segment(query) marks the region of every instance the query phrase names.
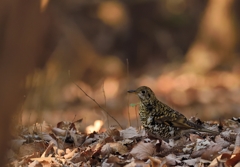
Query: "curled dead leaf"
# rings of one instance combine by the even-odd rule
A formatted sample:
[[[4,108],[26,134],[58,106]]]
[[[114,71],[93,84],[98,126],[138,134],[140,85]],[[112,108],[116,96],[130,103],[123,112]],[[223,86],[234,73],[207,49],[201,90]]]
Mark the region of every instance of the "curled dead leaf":
[[[133,161],[130,163],[124,166],[127,167],[150,167],[150,165],[145,163],[144,161],[134,160],[136,161]]]
[[[128,138],[129,139],[134,138],[139,136],[138,132],[137,132],[136,128],[132,127],[130,127],[124,130],[120,131],[120,133],[123,138],[123,139],[127,139]]]
[[[65,154],[64,150],[60,149],[54,145],[53,148],[56,155],[63,156]]]
[[[192,159],[184,160],[183,162],[190,166],[196,166],[199,162],[199,158],[194,158],[196,159]]]
[[[130,154],[135,158],[140,160],[144,160],[148,159],[148,157],[153,155],[155,148],[154,150],[154,145],[151,143],[145,143],[143,141],[139,142],[131,151]]]
[[[69,130],[70,125],[71,127],[72,122],[66,121],[62,121],[58,123],[57,124],[57,128],[59,128],[65,130]]]
[[[72,138],[73,138],[75,146],[77,146],[77,147],[83,144],[86,138],[86,135],[85,134],[81,134],[75,133],[75,131],[74,130],[70,130],[69,133]]]
[[[201,156],[202,159],[209,160],[211,161],[216,158],[219,154],[218,152],[222,150],[222,149],[221,145],[215,144],[216,143],[212,144],[211,144],[205,151]]]
[[[225,148],[231,145],[230,144],[230,143],[226,141],[219,135],[215,137],[215,142],[222,147]]]
[[[27,141],[24,139],[14,139],[16,140],[11,140],[10,145],[11,149],[14,151],[16,152],[14,153],[18,153],[20,146],[23,145],[24,141],[25,142]]]
[[[234,149],[233,154],[239,154],[240,152],[240,133],[238,133],[236,138],[235,145]]]
[[[102,147],[101,152],[103,155],[103,156],[111,154],[113,151],[113,149],[111,148],[109,143],[107,143]]]
[[[35,152],[39,152],[41,154],[43,153],[46,147],[45,143],[41,141],[40,142],[36,142],[22,145],[19,150],[19,156],[24,156],[33,154]]]
[[[229,166],[235,166],[239,161],[240,163],[240,153],[236,153],[238,154],[232,156],[231,158],[226,161],[226,165]]]
[[[193,151],[191,155],[192,158],[196,158],[201,156],[211,144],[208,140],[204,139],[197,139],[197,141]]]
[[[109,128],[105,133],[110,137],[114,139],[116,141],[120,140],[121,136],[120,135],[119,129],[118,131],[116,128]]]
[[[60,136],[66,136],[67,132],[67,130],[61,129],[56,127],[55,126],[52,130],[55,135]]]
[[[102,147],[101,151],[103,154],[118,153],[122,155],[128,154],[129,152],[126,146],[125,147],[122,143],[118,142],[114,142],[116,143],[107,143]]]
[[[198,135],[196,134],[192,134],[191,132],[190,136],[190,140],[193,142],[196,142],[198,140],[196,139],[200,139],[202,138]]]
[[[164,161],[163,163],[160,159],[154,158],[150,156],[147,158],[149,158],[151,163],[151,167],[159,167],[159,166],[163,167],[167,167],[167,166]]]
[[[166,161],[166,164],[169,165],[178,165],[176,164],[181,163],[181,161],[180,161],[175,157],[177,156],[173,154],[169,154],[169,155],[165,157]]]
[[[34,133],[38,134],[45,133],[51,133],[52,131],[52,125],[49,124],[44,121],[42,122],[44,123],[36,123],[29,128],[29,132],[32,134]]]

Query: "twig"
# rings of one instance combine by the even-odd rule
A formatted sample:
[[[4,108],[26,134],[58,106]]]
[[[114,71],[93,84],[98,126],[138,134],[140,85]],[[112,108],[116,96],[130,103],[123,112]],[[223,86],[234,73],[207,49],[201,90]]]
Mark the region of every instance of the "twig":
[[[72,122],[73,123],[76,117],[76,114],[75,114],[73,119]],[[70,127],[70,126],[69,125],[69,127]]]
[[[127,102],[128,108],[127,106],[128,110],[128,123],[130,127],[131,125],[130,115],[129,106],[129,95],[127,92]],[[128,59],[126,59],[127,67],[127,81],[129,78],[129,63]]]
[[[137,122],[137,129],[138,127],[141,131],[141,126],[139,127],[138,114],[136,113],[138,113],[137,109],[137,105],[135,105],[135,111]]]
[[[104,88],[104,81],[103,84],[102,89],[103,93],[105,102],[105,108],[107,108],[106,96]],[[107,119],[108,129],[109,127],[109,116],[107,114]]]
[[[123,129],[119,122],[112,116],[102,107],[96,102],[96,100],[89,96],[80,86],[75,83],[74,83],[85,95],[89,98],[101,109],[110,117],[119,125],[121,129]]]

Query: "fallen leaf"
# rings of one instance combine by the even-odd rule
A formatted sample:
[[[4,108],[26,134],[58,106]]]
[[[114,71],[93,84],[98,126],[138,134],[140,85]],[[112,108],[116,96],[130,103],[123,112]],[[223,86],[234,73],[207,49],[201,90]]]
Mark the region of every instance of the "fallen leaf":
[[[233,154],[239,154],[240,152],[240,133],[238,133],[236,138],[235,145],[234,149]]]
[[[147,158],[149,158],[151,163],[151,167],[159,167],[161,164],[161,167],[162,167],[166,166],[165,162],[163,165],[162,162],[160,159],[154,158],[150,156]]]
[[[226,141],[219,135],[218,134],[215,138],[215,142],[222,147],[225,148],[231,145],[230,144],[230,143]]]
[[[198,164],[200,162],[199,159],[200,158],[194,158],[196,159],[183,160],[183,162],[190,166],[194,166]]]
[[[229,166],[235,166],[239,161],[240,163],[240,153],[239,153],[235,155],[234,155],[229,159],[226,161],[226,165]]]
[[[118,153],[122,155],[124,155],[128,153],[129,153],[129,152],[126,146],[124,146],[121,142],[118,142],[114,143],[108,143],[114,153]]]
[[[54,127],[52,130],[55,135],[60,136],[66,136],[67,132],[68,131],[60,128]]]
[[[133,161],[130,163],[124,166],[127,167],[150,167],[150,165],[145,163],[144,161],[134,160],[136,161]]]
[[[19,150],[19,156],[24,156],[33,154],[35,152],[39,152],[41,155],[45,150],[46,146],[44,142],[42,141],[38,142],[36,142],[22,145]]]
[[[166,161],[166,164],[169,165],[177,165],[177,163],[181,163],[182,162],[176,159],[176,155],[172,154],[169,154],[169,155],[165,157]]]
[[[204,152],[201,156],[202,159],[209,160],[211,161],[216,158],[219,154],[218,152],[222,150],[222,147],[220,145],[213,143],[215,144],[211,144]]]
[[[140,160],[144,160],[148,159],[148,157],[153,155],[154,151],[154,145],[151,143],[145,143],[142,141],[140,142],[131,150],[130,154],[135,158]]]
[[[25,142],[27,141],[24,139],[14,139],[16,140],[11,140],[10,142],[10,146],[13,151],[15,151],[15,153],[18,153],[20,146],[23,145],[24,141]]]
[[[128,138],[129,139],[134,138],[139,136],[138,132],[137,132],[136,128],[132,127],[130,127],[124,130],[120,131],[120,133],[123,138],[124,139]]]

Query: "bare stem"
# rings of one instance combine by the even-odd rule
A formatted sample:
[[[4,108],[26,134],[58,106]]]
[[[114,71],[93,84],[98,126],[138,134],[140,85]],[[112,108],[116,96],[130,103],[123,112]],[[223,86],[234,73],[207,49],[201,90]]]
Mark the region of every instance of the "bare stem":
[[[102,88],[105,102],[105,108],[107,108],[106,96],[104,88],[104,81],[103,84]],[[107,119],[108,129],[109,127],[109,115],[107,115]]]
[[[118,124],[121,129],[123,129],[119,122],[112,116],[102,107],[96,102],[96,100],[89,96],[80,86],[75,83],[74,83],[85,95],[89,98],[101,109],[110,117]]]
[[[130,115],[129,106],[129,95],[127,92],[127,102],[128,108],[127,106],[128,110],[128,123],[130,127],[131,125]],[[129,63],[128,59],[126,59],[127,67],[127,81],[129,78]]]
[[[135,106],[135,111],[137,123],[137,127],[140,129],[142,127],[139,127],[138,115],[137,106],[136,104]]]

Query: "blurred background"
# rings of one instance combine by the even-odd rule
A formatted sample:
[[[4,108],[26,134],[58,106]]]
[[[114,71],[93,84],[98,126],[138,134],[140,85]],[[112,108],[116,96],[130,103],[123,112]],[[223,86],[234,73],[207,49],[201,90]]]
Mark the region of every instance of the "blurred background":
[[[143,85],[149,86],[160,100],[189,117],[196,116],[203,120],[216,120],[229,118],[233,116],[238,117],[240,113],[240,54],[239,39],[240,1],[228,0],[133,0],[117,0],[111,1],[101,0],[40,0],[35,2],[14,0],[10,1],[3,0],[0,8],[1,24],[0,33],[2,37],[0,51],[2,55],[1,69],[6,78],[13,76],[11,80],[7,79],[11,84],[0,85],[7,95],[2,98],[7,99],[8,94],[12,105],[20,104],[15,113],[21,124],[28,125],[39,122],[45,121],[55,126],[60,121],[73,121],[83,118],[81,126],[82,131],[104,130],[109,126],[118,126],[116,122],[112,119],[79,89],[75,84],[79,86],[100,105],[119,121],[123,128],[130,126],[139,126],[137,112],[135,105],[138,101],[136,95],[127,95],[127,90],[136,88]],[[15,96],[14,87],[19,84],[24,91],[15,102],[11,96]]]

